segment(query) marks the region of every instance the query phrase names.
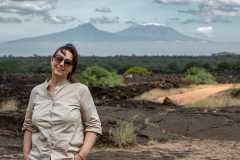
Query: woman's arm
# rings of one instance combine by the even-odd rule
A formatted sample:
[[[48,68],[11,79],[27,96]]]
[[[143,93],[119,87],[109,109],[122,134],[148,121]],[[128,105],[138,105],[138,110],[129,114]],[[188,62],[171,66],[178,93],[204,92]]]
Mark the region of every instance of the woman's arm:
[[[90,151],[95,141],[97,134],[98,133],[94,132],[88,131],[87,133],[86,131],[85,139],[82,147],[79,153],[79,155],[77,154],[75,155],[74,160],[83,160],[79,157],[81,156],[84,160],[86,158]]]
[[[32,132],[28,130],[25,130],[24,137],[24,141],[23,150],[24,160],[26,160],[29,154],[32,147]]]

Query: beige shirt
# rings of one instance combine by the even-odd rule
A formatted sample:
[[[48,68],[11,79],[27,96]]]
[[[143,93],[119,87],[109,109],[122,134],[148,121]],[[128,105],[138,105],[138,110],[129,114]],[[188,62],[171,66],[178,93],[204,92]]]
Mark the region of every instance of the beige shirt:
[[[45,82],[33,88],[31,92],[30,98],[22,130],[29,129],[32,133],[32,148],[30,152],[29,157],[33,160],[49,160],[51,157],[51,160],[74,160],[74,153],[78,151],[83,144],[84,140],[84,132],[89,131],[95,132],[100,134],[102,133],[101,124],[99,117],[90,92],[87,86],[80,83],[72,83],[68,81],[68,80],[57,84],[52,98],[50,94],[47,89],[49,84],[47,80]]]

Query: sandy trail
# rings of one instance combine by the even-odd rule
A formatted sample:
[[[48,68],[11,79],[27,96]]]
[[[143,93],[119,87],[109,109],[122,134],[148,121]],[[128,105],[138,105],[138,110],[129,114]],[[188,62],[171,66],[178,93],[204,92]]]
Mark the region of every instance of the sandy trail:
[[[210,96],[211,95],[216,94],[216,93],[221,91],[226,90],[232,87],[232,85],[210,85],[209,88],[207,88],[191,91],[181,94],[172,95],[166,96],[169,98],[178,102],[180,102],[180,104],[193,103],[199,100],[204,99]],[[162,103],[165,98],[166,97],[161,97],[156,100],[161,103]]]

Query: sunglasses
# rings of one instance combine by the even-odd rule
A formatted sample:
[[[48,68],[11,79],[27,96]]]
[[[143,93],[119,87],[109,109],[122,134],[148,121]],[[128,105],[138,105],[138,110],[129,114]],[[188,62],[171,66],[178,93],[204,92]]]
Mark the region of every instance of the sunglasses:
[[[64,59],[64,63],[66,67],[71,67],[73,65],[73,61],[72,61],[69,59],[65,59],[60,55],[57,54],[53,56],[56,62],[59,63],[61,63]]]

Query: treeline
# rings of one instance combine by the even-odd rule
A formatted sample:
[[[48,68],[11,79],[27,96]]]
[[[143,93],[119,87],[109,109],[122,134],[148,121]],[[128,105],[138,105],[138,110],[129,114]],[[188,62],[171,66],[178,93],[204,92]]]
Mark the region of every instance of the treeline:
[[[184,72],[190,68],[193,67],[202,68],[200,67],[205,68],[208,72],[217,71],[227,71],[231,70],[240,71],[240,60],[235,62],[230,62],[224,61],[217,63],[215,69],[211,64],[207,63],[203,63],[202,65],[199,61],[191,61],[187,63],[186,63],[184,67],[180,67],[179,62],[177,61],[172,61],[167,63],[165,67],[159,67],[158,71],[167,72]],[[10,74],[23,73],[36,74],[47,73],[51,73],[51,67],[50,63],[40,64],[28,64],[30,65],[25,64],[24,67],[16,60],[8,60],[10,61],[6,61],[0,62],[0,74]],[[144,65],[138,64],[139,65],[129,64],[124,64],[110,61],[110,62],[104,64],[92,63],[87,64],[85,63],[80,62],[78,65],[76,73],[82,73],[87,67],[94,66],[100,66],[111,72],[112,71],[120,72],[122,73],[126,71],[128,69],[135,66],[138,67],[143,67],[144,69]],[[147,69],[151,70],[155,68],[150,69],[148,69],[152,67],[147,68]]]

